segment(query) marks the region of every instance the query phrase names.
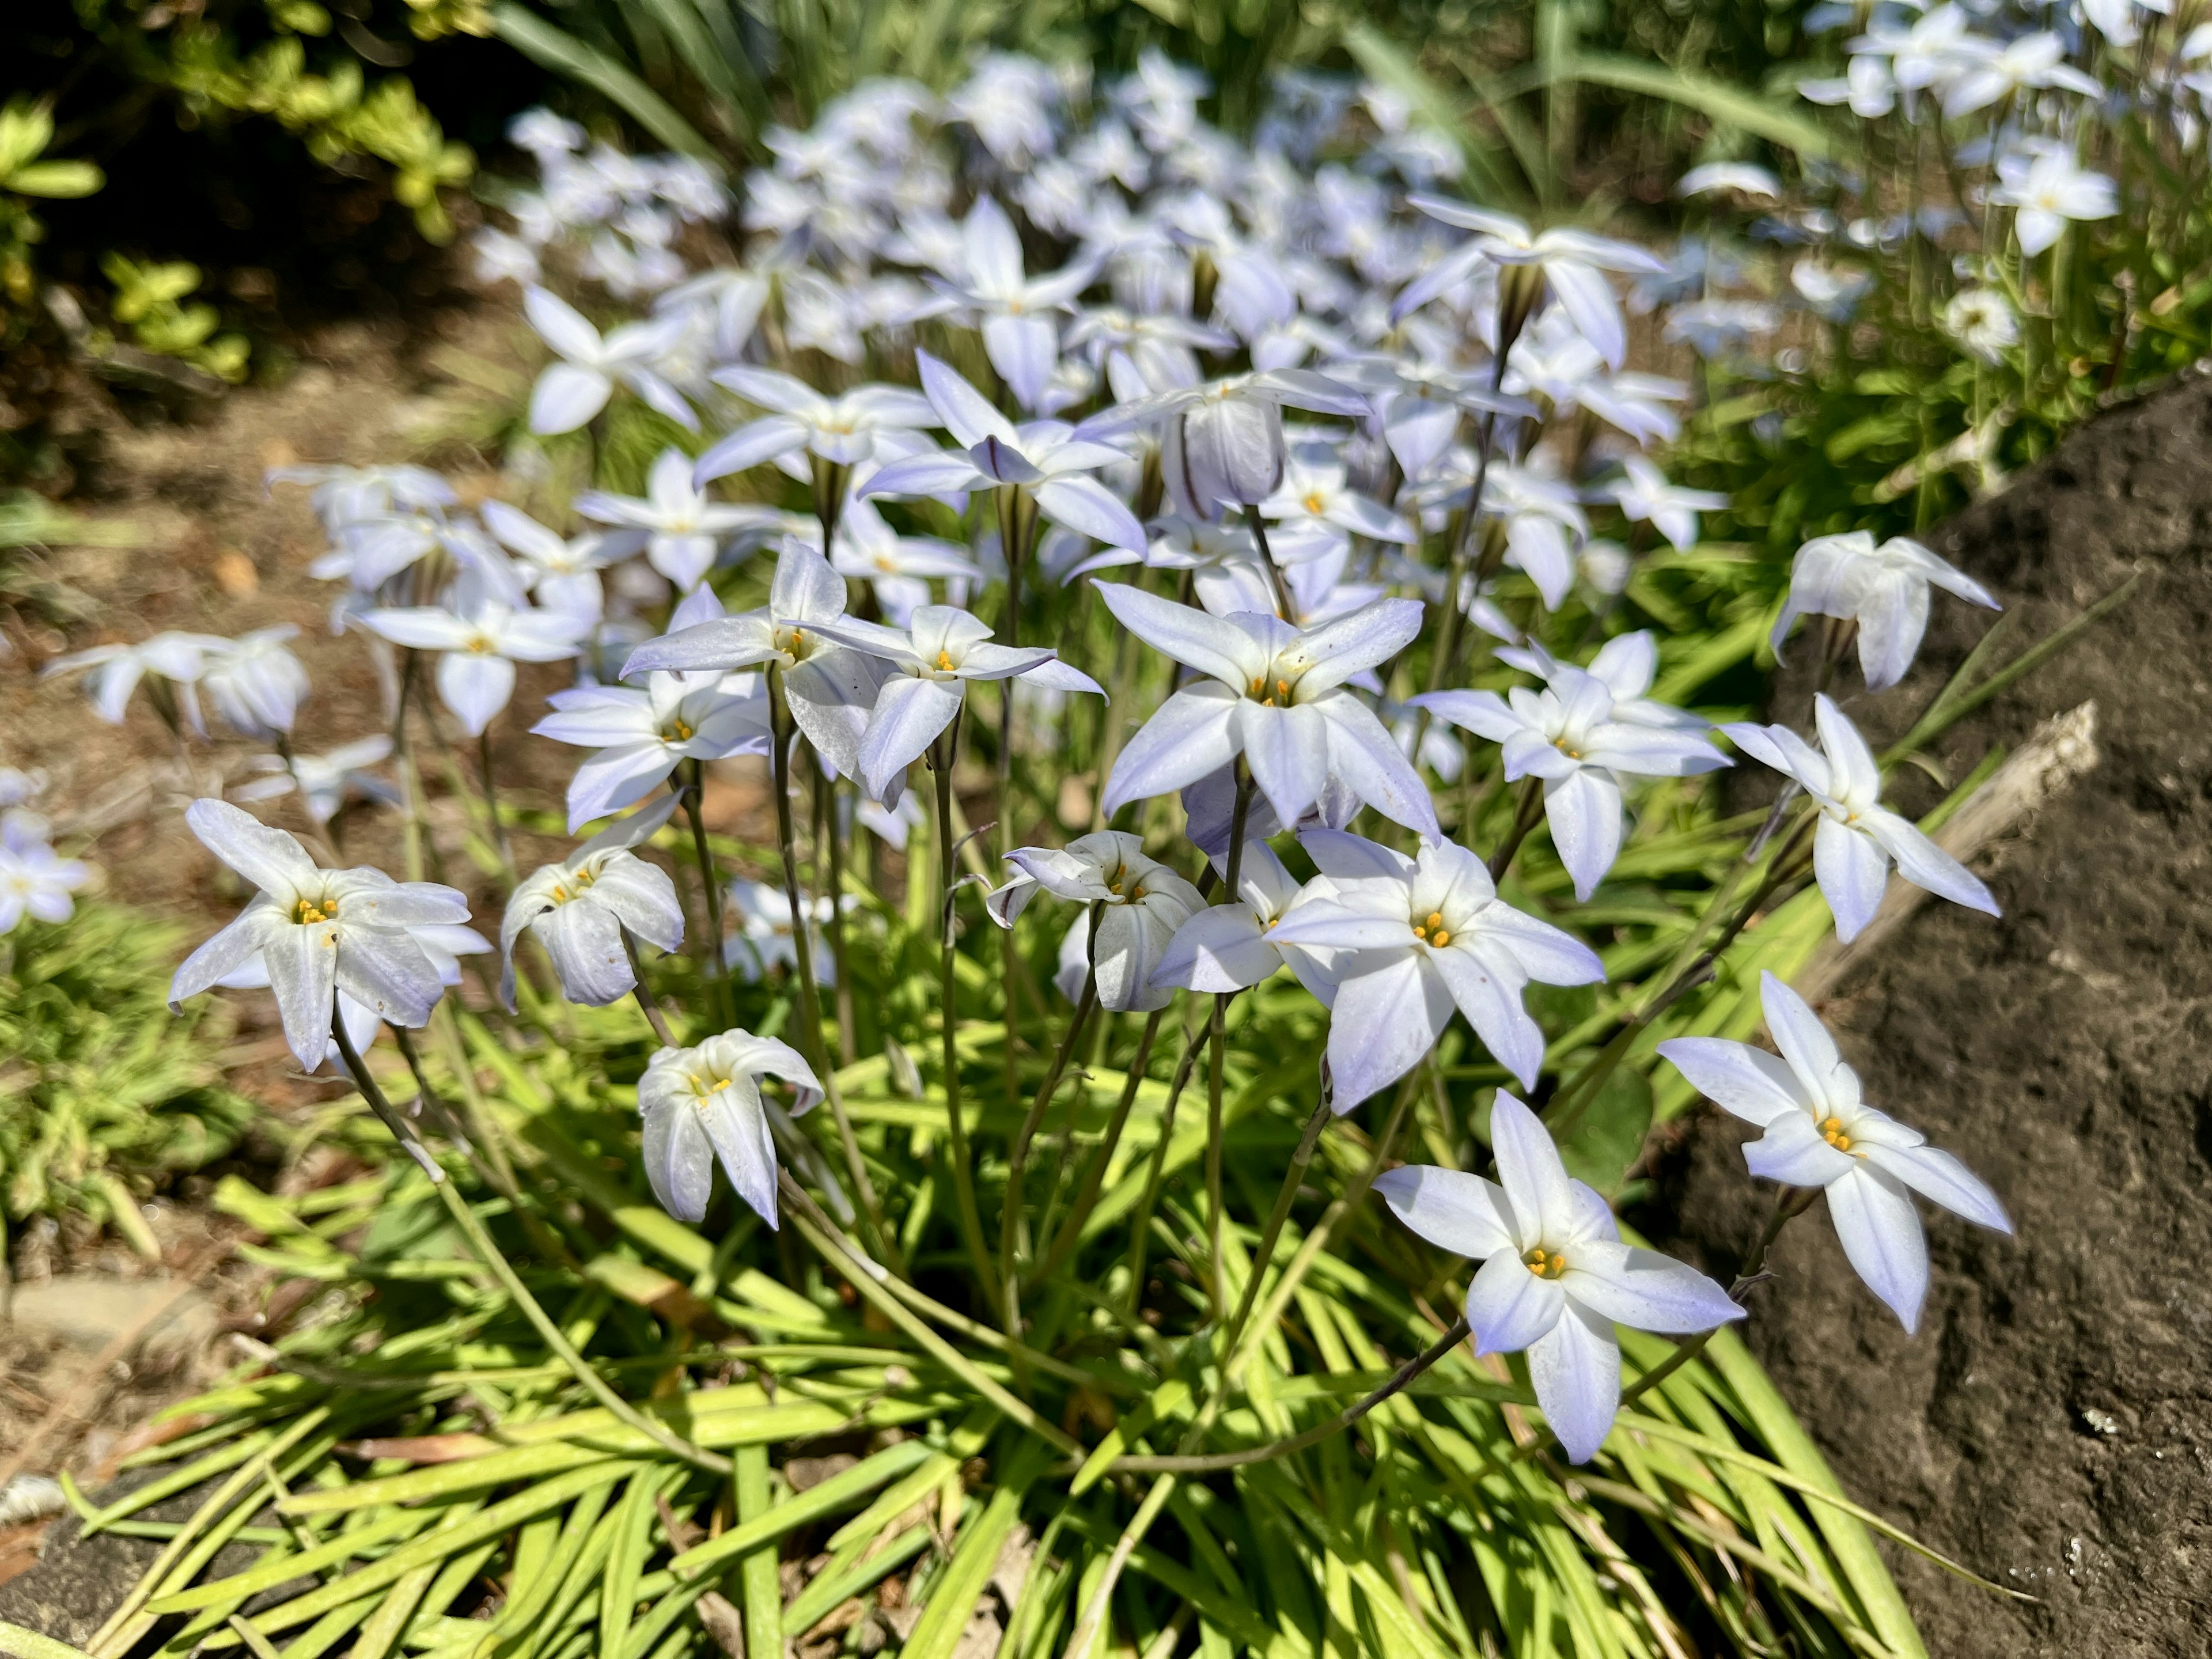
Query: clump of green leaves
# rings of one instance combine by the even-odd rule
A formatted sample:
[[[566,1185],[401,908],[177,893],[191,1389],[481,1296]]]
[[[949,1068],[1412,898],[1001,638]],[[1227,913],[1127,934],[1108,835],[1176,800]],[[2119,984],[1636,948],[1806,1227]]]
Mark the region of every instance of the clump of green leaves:
[[[219,1012],[174,1019],[166,1006],[167,987],[183,933],[129,908],[94,900],[58,926],[27,920],[0,942],[0,1206],[10,1221],[73,1211],[114,1226],[140,1249],[155,1253],[137,1201],[178,1174],[199,1169],[235,1148],[256,1114],[252,1104],[222,1085],[216,1051],[222,1031]]]
[[[46,234],[45,226],[29,204],[32,200],[81,198],[97,192],[104,181],[100,170],[89,161],[45,158],[44,154],[53,137],[53,120],[48,106],[18,98],[0,110],[0,345],[11,344],[21,335],[37,291],[32,252]]]

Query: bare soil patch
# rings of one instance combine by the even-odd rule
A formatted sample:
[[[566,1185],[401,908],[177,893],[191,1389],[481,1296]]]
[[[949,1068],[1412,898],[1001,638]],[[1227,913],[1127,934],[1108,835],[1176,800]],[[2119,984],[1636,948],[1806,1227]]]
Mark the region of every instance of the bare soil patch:
[[[2041,719],[2094,699],[2102,763],[1983,862],[2004,919],[1929,903],[1825,1006],[1871,1099],[1959,1154],[2002,1194],[2018,1230],[2009,1239],[1931,1215],[1932,1285],[1917,1337],[1907,1335],[1850,1273],[1820,1206],[1785,1233],[1773,1262],[1781,1281],[1754,1294],[1748,1339],[1856,1498],[1989,1576],[2042,1598],[2036,1607],[1999,1601],[1899,1550],[1890,1558],[1936,1656],[2203,1656],[2212,1650],[2212,381],[2193,376],[2080,431],[2008,490],[1943,527],[1933,544],[2015,607],[2014,641],[2039,639],[2142,566],[2145,580],[2124,606],[2064,656],[1949,735],[1942,761],[1959,778],[1995,743],[2017,744]],[[1717,1114],[1692,1124],[1662,1181],[1675,1248],[1726,1273],[1770,1200],[1742,1170],[1738,1126]],[[1940,596],[1920,667],[1900,691],[1850,707],[1877,740],[1897,737],[1982,635],[1987,617]],[[1934,783],[1906,779],[1898,787],[1916,809],[1934,804]],[[1785,680],[1777,717],[1803,709],[1808,687]]]

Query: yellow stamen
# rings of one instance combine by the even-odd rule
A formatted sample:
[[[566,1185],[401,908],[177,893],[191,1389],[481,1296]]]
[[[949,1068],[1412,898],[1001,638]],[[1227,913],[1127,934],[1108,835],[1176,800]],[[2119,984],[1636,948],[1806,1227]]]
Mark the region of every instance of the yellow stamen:
[[[1304,497],[1302,505],[1310,514],[1318,516],[1324,511],[1326,503],[1321,493],[1316,490]]]
[[[1275,683],[1276,696],[1287,700],[1290,693],[1290,688],[1286,680],[1279,678]]]
[[[1540,1278],[1555,1279],[1563,1275],[1567,1267],[1566,1258],[1562,1254],[1547,1252],[1540,1245],[1524,1255],[1524,1264],[1533,1274]]]
[[[935,666],[941,672],[952,672],[954,666],[946,650],[941,649],[937,656]]]
[[[672,720],[669,729],[669,734],[675,741],[684,742],[690,740],[695,736],[695,728],[679,717]]]
[[[1248,695],[1257,697],[1261,695],[1264,688],[1264,680],[1262,677],[1255,677],[1249,687]]]
[[[1448,931],[1439,929],[1430,941],[1434,947],[1442,948],[1449,945],[1451,936]]]
[[[1818,1126],[1824,1140],[1837,1150],[1848,1152],[1852,1147],[1852,1138],[1846,1133],[1840,1119],[1832,1115],[1824,1121]]]

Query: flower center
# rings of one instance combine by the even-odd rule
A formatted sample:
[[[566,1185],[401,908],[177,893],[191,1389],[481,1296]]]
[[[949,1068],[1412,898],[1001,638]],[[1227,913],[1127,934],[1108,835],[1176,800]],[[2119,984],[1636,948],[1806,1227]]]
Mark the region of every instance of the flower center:
[[[696,1093],[702,1101],[731,1086],[731,1080],[727,1076],[716,1080],[694,1074],[690,1079]]]
[[[1820,1122],[1817,1126],[1825,1141],[1838,1152],[1852,1152],[1854,1142],[1839,1118],[1831,1115]]]
[[[951,659],[947,650],[941,648],[937,654],[934,665],[938,671],[945,672],[954,672],[955,665]]]
[[[336,897],[325,896],[319,900],[306,897],[300,898],[293,908],[292,919],[295,924],[306,926],[319,924],[334,919],[338,911],[338,904]]]
[[[1443,948],[1449,945],[1452,935],[1444,926],[1440,912],[1431,911],[1425,920],[1418,917],[1413,919],[1413,932],[1417,939],[1435,948]]]
[[[1540,1245],[1527,1252],[1522,1259],[1533,1274],[1541,1279],[1557,1280],[1567,1269],[1567,1261],[1564,1255],[1556,1252],[1547,1253]]]
[[[1285,678],[1278,677],[1273,678],[1271,684],[1267,676],[1254,676],[1246,692],[1250,698],[1261,701],[1265,707],[1291,706],[1292,702],[1292,682]]]
[[[1319,516],[1324,512],[1326,504],[1321,491],[1316,490],[1309,493],[1303,498],[1302,506],[1310,515]]]
[[[672,719],[661,733],[665,739],[674,742],[689,742],[695,735],[696,729],[682,717],[678,716]]]

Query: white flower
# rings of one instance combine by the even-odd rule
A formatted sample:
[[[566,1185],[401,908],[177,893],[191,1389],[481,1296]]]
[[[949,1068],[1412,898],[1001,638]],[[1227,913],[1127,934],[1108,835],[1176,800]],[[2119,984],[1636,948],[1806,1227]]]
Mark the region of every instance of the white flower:
[[[699,424],[690,405],[654,366],[676,346],[685,319],[679,317],[627,324],[605,337],[569,305],[543,288],[526,289],[524,309],[532,327],[562,359],[544,369],[533,388],[530,412],[531,430],[544,436],[573,431],[591,421],[606,404],[618,381],[653,408],[691,431]]]
[[[1609,492],[1626,516],[1632,521],[1650,521],[1677,550],[1686,550],[1698,540],[1698,511],[1723,509],[1729,504],[1726,495],[1717,492],[1674,486],[1651,461],[1633,453],[1623,459],[1625,477],[1609,485]]]
[[[252,631],[225,643],[226,648],[210,652],[201,681],[220,714],[234,728],[246,736],[266,738],[276,733],[289,734],[311,685],[306,669],[286,645],[300,630],[289,623]]]
[[[1025,275],[1022,245],[1012,221],[994,197],[979,195],[962,228],[963,282],[933,283],[950,301],[982,316],[981,336],[991,365],[1024,409],[1036,410],[1058,359],[1058,331],[1051,313],[1064,309],[1091,281],[1097,264],[1080,257],[1055,274],[1030,281]]]
[[[1815,877],[1833,915],[1839,939],[1848,943],[1870,921],[1882,897],[1892,864],[1907,881],[1959,904],[1995,915],[2002,914],[1984,884],[1909,821],[1880,805],[1881,775],[1875,760],[1857,731],[1831,700],[1822,694],[1814,699],[1820,748],[1817,750],[1786,726],[1732,722],[1718,727],[1745,752],[1792,779],[1807,791],[1821,814],[1815,833]]]
[[[648,840],[672,816],[678,799],[674,794],[610,826],[560,863],[541,867],[518,884],[505,912],[501,933],[501,999],[511,1012],[514,1007],[514,951],[526,928],[546,948],[568,1000],[589,1006],[609,1006],[630,992],[636,981],[622,935],[624,929],[666,952],[683,944],[684,913],[669,873],[630,850]]]
[[[1941,315],[1942,326],[1969,355],[1989,365],[2001,363],[2004,355],[2020,343],[2020,330],[2017,317],[2008,298],[1997,289],[1974,289],[1960,291],[1946,304]]]
[[[742,753],[769,752],[769,699],[752,675],[653,673],[643,690],[623,686],[578,686],[552,693],[547,700],[555,711],[532,728],[534,733],[599,750],[578,767],[568,790],[568,830],[643,799],[682,761],[719,759]]]
[[[1150,978],[1154,987],[1173,987],[1216,994],[1243,989],[1267,979],[1280,967],[1288,966],[1311,994],[1326,1006],[1334,999],[1335,981],[1324,964],[1331,953],[1305,950],[1277,939],[1277,927],[1303,900],[1326,896],[1334,888],[1325,878],[1301,887],[1263,839],[1248,840],[1240,862],[1238,901],[1198,910],[1178,929]]]
[[[11,933],[27,915],[40,921],[56,925],[67,921],[74,911],[71,894],[85,886],[92,878],[91,868],[82,861],[58,856],[46,841],[46,820],[22,809],[0,812],[0,937]]]
[[[1563,676],[1570,681],[1585,674],[1602,680],[1612,696],[1611,720],[1650,727],[1702,732],[1711,730],[1711,722],[1689,711],[1648,696],[1656,676],[1657,645],[1650,630],[1637,630],[1609,640],[1584,668],[1559,663],[1539,644],[1501,647],[1494,653],[1500,661],[1549,682]]]
[[[1712,162],[1693,167],[1678,181],[1675,194],[1682,198],[1724,191],[1768,200],[1778,200],[1782,193],[1781,180],[1771,172],[1758,166],[1741,162]]]
[[[592,629],[592,620],[574,613],[551,610],[514,610],[495,600],[480,600],[464,615],[437,606],[368,611],[359,619],[367,629],[401,647],[441,653],[435,675],[440,697],[471,738],[481,734],[513,697],[518,661],[544,662],[572,659]]]
[[[1395,512],[1350,489],[1347,468],[1331,446],[1300,443],[1289,452],[1277,490],[1256,505],[1261,516],[1275,522],[1267,541],[1277,562],[1288,564],[1321,558],[1346,549],[1352,536],[1410,545],[1419,538],[1413,526]]]
[[[867,580],[885,617],[895,626],[905,626],[916,607],[933,602],[931,578],[979,582],[984,576],[983,568],[953,544],[935,537],[899,535],[869,500],[856,496],[847,501],[837,517],[830,554],[830,566],[842,576]]]
[[[739,1197],[773,1228],[778,1224],[776,1158],[759,1079],[765,1075],[781,1079],[795,1085],[794,1116],[823,1098],[822,1085],[804,1058],[786,1043],[733,1029],[687,1048],[658,1050],[637,1085],[646,1172],[657,1200],[672,1217],[695,1224],[703,1218],[712,1193],[714,1165],[718,1156]]]
[[[100,646],[56,658],[43,667],[40,678],[86,670],[93,671],[86,684],[97,714],[106,724],[121,725],[131,694],[149,674],[175,690],[160,689],[157,702],[190,730],[204,734],[194,688],[204,672],[208,654],[227,648],[232,642],[216,636],[167,630],[137,644]]]
[[[1499,414],[1522,418],[1534,418],[1536,409],[1521,398],[1506,396],[1492,387],[1490,374],[1464,371],[1419,358],[1365,356],[1331,364],[1330,374],[1370,392],[1382,424],[1382,435],[1406,477],[1419,478],[1448,451],[1466,413]]]
[[[2065,45],[2058,34],[2045,29],[2018,37],[1995,52],[1981,55],[1944,88],[1942,101],[1944,116],[1954,118],[1994,104],[2023,88],[2057,87],[2092,98],[2100,95],[2100,83],[2083,71],[2064,62]]]
[[[327,533],[335,538],[346,526],[377,520],[397,511],[438,512],[458,504],[458,497],[449,483],[433,471],[419,466],[405,464],[382,466],[307,465],[272,468],[264,475],[265,489],[282,483],[313,485],[310,503]]]
[[[1616,1325],[1676,1335],[1707,1330],[1745,1315],[1718,1285],[1686,1266],[1650,1250],[1623,1244],[1606,1200],[1589,1187],[1569,1177],[1548,1133],[1533,1111],[1501,1089],[1493,1103],[1490,1128],[1499,1180],[1432,1166],[1407,1165],[1380,1175],[1374,1184],[1403,1223],[1432,1244],[1482,1263],[1469,1287],[1466,1312],[1480,1353],[1526,1351],[1530,1380],[1548,1423],[1572,1462],[1586,1462],[1599,1451],[1619,1409],[1620,1376]]]
[[[2031,155],[2017,152],[2000,156],[1996,163],[1999,183],[1989,194],[1991,203],[2016,209],[2014,228],[2023,253],[2039,254],[2057,240],[2069,222],[2094,221],[2114,216],[2119,210],[2118,191],[2111,178],[2081,168],[2071,154],[2060,148],[2045,148]]]
[[[1699,356],[1711,359],[1744,343],[1753,337],[1774,332],[1784,320],[1778,307],[1762,301],[1711,297],[1671,307],[1661,334],[1668,343],[1688,343]]]
[[[625,497],[592,489],[577,496],[575,510],[587,519],[647,532],[646,550],[649,563],[685,592],[697,587],[712,568],[725,543],[741,532],[768,532],[781,526],[781,513],[757,504],[716,502],[702,494],[693,478],[693,462],[673,446],[663,451],[650,470],[646,498]]]
[[[1176,692],[1127,742],[1108,781],[1103,808],[1110,815],[1127,801],[1178,790],[1228,766],[1241,752],[1281,824],[1296,824],[1335,781],[1390,819],[1434,836],[1437,825],[1427,793],[1374,711],[1344,684],[1391,658],[1419,632],[1422,610],[1419,601],[1386,598],[1310,631],[1258,611],[1216,617],[1125,585],[1101,583],[1097,591],[1117,621],[1139,638],[1206,677]]]
[[[1654,255],[1632,245],[1577,229],[1559,227],[1539,233],[1510,215],[1417,193],[1408,198],[1410,204],[1443,222],[1477,233],[1470,242],[1440,261],[1397,295],[1390,314],[1398,320],[1468,278],[1486,264],[1527,269],[1540,275],[1541,283],[1612,368],[1620,368],[1626,351],[1625,324],[1605,270],[1656,274],[1665,268]],[[1532,292],[1523,302],[1532,311],[1537,298]]]
[[[1860,1079],[1841,1059],[1832,1037],[1805,1002],[1771,973],[1761,973],[1762,1006],[1780,1060],[1751,1045],[1711,1038],[1677,1038],[1659,1043],[1658,1049],[1692,1084],[1732,1115],[1766,1130],[1743,1150],[1752,1173],[1792,1187],[1824,1188],[1838,1241],[1855,1271],[1911,1331],[1915,1328],[1929,1279],[1925,1240],[1911,1190],[1983,1226],[2010,1234],[2012,1228],[1996,1196],[1954,1157],[1926,1145],[1923,1135],[1863,1103]]]
[[[794,538],[787,541],[779,558],[766,609],[696,623],[637,647],[623,666],[624,678],[647,672],[718,672],[772,665],[781,669],[792,718],[816,750],[839,776],[859,776],[860,743],[887,672],[872,654],[844,644],[823,631],[822,624],[845,620],[846,584],[814,549]]]
[[[1329,969],[1338,981],[1328,1048],[1335,1109],[1341,1114],[1411,1071],[1427,1054],[1458,1007],[1495,1058],[1527,1086],[1533,1086],[1544,1057],[1544,1034],[1520,1000],[1528,981],[1575,986],[1604,980],[1604,969],[1595,953],[1571,935],[1503,902],[1480,857],[1453,842],[1427,842],[1414,859],[1362,842],[1367,862],[1354,875],[1337,876],[1347,865],[1322,863],[1334,890],[1298,906],[1274,930],[1278,941],[1334,951]],[[1338,836],[1337,847],[1357,839]]]
[[[723,945],[724,960],[749,984],[779,969],[796,969],[797,944],[788,896],[781,885],[739,878],[728,884],[725,890],[729,912],[738,929]],[[802,900],[811,945],[812,966],[817,985],[835,985],[835,957],[820,932],[835,916],[830,899],[826,895],[816,900]]]
[[[857,775],[875,799],[891,805],[908,768],[961,713],[968,681],[1019,679],[1037,686],[1105,696],[1103,689],[1086,675],[1060,660],[1048,647],[1011,647],[991,642],[990,627],[963,611],[939,605],[916,607],[905,630],[843,617],[817,624],[831,640],[890,663],[894,671],[878,694],[857,750]]]
[[[942,495],[1013,486],[1025,489],[1044,519],[1115,546],[1142,549],[1143,529],[1133,514],[1090,473],[1122,461],[1121,452],[1083,436],[1065,422],[1043,419],[1015,426],[960,375],[926,351],[916,351],[919,373],[931,404],[963,449],[919,453],[891,461],[871,477],[860,491],[866,495]]]
[[[1778,655],[1797,617],[1823,615],[1856,623],[1862,671],[1869,690],[1881,690],[1898,683],[1911,665],[1925,631],[1931,584],[1991,610],[2002,608],[1987,590],[1920,544],[1899,536],[1876,545],[1870,532],[1858,531],[1817,538],[1802,545],[1794,560],[1788,597],[1772,631],[1771,642]]]
[[[204,846],[260,890],[239,917],[194,951],[176,972],[168,994],[173,1009],[258,956],[263,958],[292,1052],[310,1072],[321,1064],[329,1042],[335,997],[341,989],[392,1024],[422,1027],[443,989],[439,968],[411,934],[418,927],[465,924],[469,908],[462,893],[426,882],[399,884],[376,869],[321,870],[292,835],[260,824],[244,811],[217,799],[202,798],[187,809],[186,822]]]
[[[567,539],[505,502],[486,500],[478,511],[493,536],[522,561],[520,574],[522,586],[544,610],[570,614],[595,625],[605,613],[605,593],[599,571],[640,550],[647,538],[638,532],[592,532]]]
[[[1797,82],[1798,94],[1812,102],[1825,106],[1848,104],[1855,114],[1865,119],[1876,119],[1888,113],[1897,104],[1897,85],[1887,63],[1877,55],[1862,54],[1851,57],[1844,78],[1810,79]]]
[[[318,824],[329,824],[350,796],[397,805],[404,799],[396,785],[367,769],[385,762],[393,750],[391,737],[379,732],[319,755],[295,753],[289,759],[271,753],[255,757],[252,764],[265,775],[241,785],[233,792],[240,800],[278,798],[292,791],[296,785],[304,791],[307,809]]]
[[[1072,930],[1078,940],[1074,955],[1095,968],[1098,1004],[1110,1011],[1151,1011],[1168,1006],[1173,990],[1156,988],[1153,978],[1173,938],[1205,902],[1182,875],[1144,854],[1139,836],[1106,830],[1079,837],[1063,849],[1024,847],[1005,855],[1017,873],[986,896],[986,909],[1000,927],[1010,928],[1030,898],[1040,890],[1073,902],[1101,906],[1094,939],[1086,915],[1079,915]]]
[[[696,486],[802,450],[837,465],[852,465],[877,456],[882,434],[908,432],[939,425],[939,418],[927,397],[909,388],[878,384],[864,385],[829,398],[792,376],[766,368],[742,365],[716,370],[712,379],[769,413],[719,440],[700,456],[691,475]]]
[[[1454,724],[1503,744],[1504,777],[1510,782],[1529,775],[1542,779],[1547,817],[1558,855],[1573,879],[1577,901],[1586,901],[1618,856],[1622,833],[1623,793],[1618,775],[1684,777],[1730,764],[1705,738],[1688,732],[1621,721],[1613,717],[1611,688],[1597,676],[1562,668],[1541,693],[1515,687],[1505,699],[1491,690],[1447,690],[1411,699]]]
[[[1369,398],[1356,390],[1311,370],[1284,368],[1240,374],[1191,386],[1175,387],[1104,410],[1076,429],[1079,439],[1103,439],[1162,424],[1162,471],[1176,509],[1192,518],[1212,519],[1222,510],[1263,501],[1279,488],[1286,459],[1281,409],[1290,406],[1360,418],[1370,412]]]

